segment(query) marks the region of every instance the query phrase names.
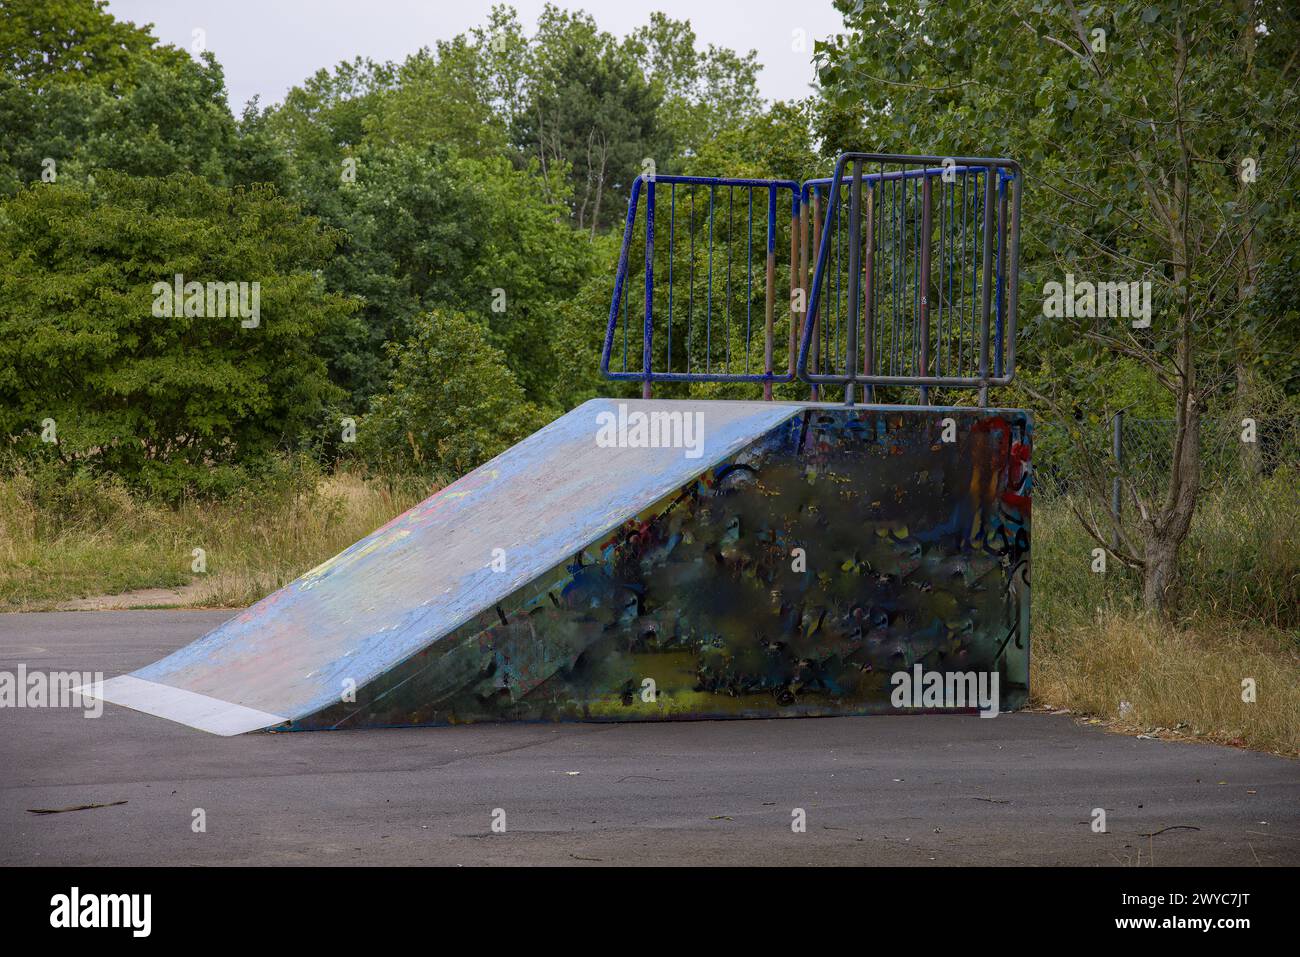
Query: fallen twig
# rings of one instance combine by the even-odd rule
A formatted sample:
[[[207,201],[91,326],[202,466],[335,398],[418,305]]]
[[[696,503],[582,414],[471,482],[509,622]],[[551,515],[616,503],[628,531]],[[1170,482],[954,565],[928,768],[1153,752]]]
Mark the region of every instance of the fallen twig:
[[[109,807],[128,804],[127,800],[121,800],[112,802],[87,804],[58,808],[38,808],[26,809],[31,813],[45,815],[99,808]]]
[[[1188,829],[1196,831],[1200,831],[1199,827],[1187,825],[1175,825],[1166,827],[1154,832],[1140,834],[1139,836],[1153,837],[1167,831],[1178,829]]]

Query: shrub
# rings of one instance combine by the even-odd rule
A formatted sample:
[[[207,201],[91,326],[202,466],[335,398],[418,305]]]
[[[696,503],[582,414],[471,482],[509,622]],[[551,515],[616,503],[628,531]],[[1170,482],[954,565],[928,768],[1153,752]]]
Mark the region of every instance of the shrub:
[[[0,426],[13,451],[107,474],[172,499],[188,491],[227,490],[245,480],[245,470],[278,451],[292,449],[305,431],[318,427],[328,404],[338,395],[315,348],[319,337],[349,316],[351,303],[325,291],[314,270],[334,249],[338,238],[266,187],[230,190],[185,173],[158,179],[104,173],[93,187],[59,184],[32,185],[0,206]],[[252,283],[258,283],[257,326],[245,327],[242,314],[212,317],[209,296],[187,316],[185,307],[159,318],[157,283],[172,285],[177,274],[200,283],[247,283],[247,305],[252,307]]]
[[[436,310],[416,320],[414,333],[408,341],[388,346],[394,369],[387,392],[374,398],[371,413],[358,425],[358,446],[369,463],[386,470],[411,470],[442,477],[456,477],[493,457],[540,426],[548,416],[528,401],[501,352],[489,343],[485,327],[460,313]]]

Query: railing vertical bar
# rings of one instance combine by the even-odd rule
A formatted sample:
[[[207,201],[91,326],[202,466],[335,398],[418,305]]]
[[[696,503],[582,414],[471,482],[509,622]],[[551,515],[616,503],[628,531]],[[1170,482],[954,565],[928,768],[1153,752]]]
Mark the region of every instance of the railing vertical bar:
[[[829,358],[832,371],[839,368],[841,355],[840,350],[840,321],[843,314],[843,291],[842,272],[844,253],[843,204],[842,197],[836,205],[835,237],[837,242],[836,277],[836,304],[834,322],[834,333],[828,344],[831,348]]]
[[[980,377],[979,401],[981,408],[988,405],[989,348],[989,324],[992,287],[991,289],[994,251],[993,247],[994,177],[986,167],[984,178],[983,242],[982,287],[980,291],[981,307],[980,334]]]
[[[930,329],[929,286],[931,269],[932,177],[926,174],[921,181],[922,203],[921,217],[920,274],[919,282],[920,288],[920,375],[929,377]],[[920,388],[921,404],[930,405],[930,391],[928,386],[922,384]]]
[[[653,296],[655,207],[656,203],[655,180],[652,176],[647,178],[646,197],[646,233],[643,362],[644,381],[642,387],[642,399],[652,398],[653,349]]]
[[[630,343],[630,318],[629,314],[630,296],[629,284],[625,283],[623,288],[622,321],[624,334],[623,339],[624,349],[623,351],[622,372],[628,372],[627,365]]]
[[[845,368],[848,381],[845,386],[845,405],[854,405],[857,364],[859,308],[861,273],[860,259],[861,255],[861,238],[862,162],[854,161],[851,185],[848,242],[848,311],[846,321]]]
[[[965,367],[965,314],[964,310],[965,288],[965,250],[966,246],[965,231],[966,219],[965,215],[967,174],[963,172],[961,179],[961,192],[960,207],[956,207],[957,199],[957,183],[953,183],[954,229],[957,234],[953,248],[953,270],[957,278],[957,294],[954,301],[956,305],[954,320],[957,336],[957,375],[962,378]]]
[[[1004,290],[1007,246],[1006,242],[1007,212],[1006,181],[998,174],[998,227],[996,302],[996,327],[994,353],[994,375],[1000,377],[1003,373]]]
[[[798,301],[802,280],[802,269],[801,246],[804,242],[803,211],[800,192],[796,189],[793,193],[791,225],[790,265],[789,334],[789,357],[787,374],[791,376],[795,375],[797,358],[796,353],[798,337],[802,334],[803,309]]]
[[[1009,248],[1009,258],[1007,308],[1008,325],[1005,344],[1006,360],[1005,374],[1013,374],[1015,367],[1016,335],[1017,322],[1020,232],[1019,226],[1022,183],[1021,173],[1017,170],[1013,182],[1013,194],[1008,235],[1006,241]]]
[[[691,369],[691,361],[693,353],[693,297],[695,285],[694,280],[696,262],[695,255],[695,189],[693,185],[689,190],[688,194],[690,201],[689,224],[688,308],[686,360],[686,371],[689,375]]]
[[[774,338],[775,276],[775,237],[777,188],[770,185],[768,200],[765,306],[765,374],[770,377],[764,384],[764,398],[769,401],[773,399],[773,384],[770,379],[773,372]]]
[[[922,181],[925,177],[921,181],[913,180],[912,198],[913,246],[912,276],[913,290],[913,306],[911,331],[912,367],[914,375],[922,375],[920,360],[920,321],[922,292],[920,282],[920,273],[921,263],[920,259],[922,223],[921,206]]]
[[[813,263],[814,253],[821,249],[823,226],[820,208],[820,189],[814,185],[811,192],[812,212],[811,232],[812,236],[812,244],[808,252],[807,260],[808,274],[806,289],[811,289],[813,272],[815,268]],[[820,327],[819,314],[821,310],[819,301],[817,309],[811,309],[808,321],[812,323],[809,363],[815,373],[820,369]],[[810,388],[810,401],[818,401],[820,396],[820,385],[814,382]]]
[[[900,277],[903,267],[902,231],[903,211],[904,183],[897,181],[891,181],[892,202],[891,215],[892,254],[891,271],[892,303],[890,326],[891,375],[901,374],[899,345],[902,316],[902,292],[903,284]]]
[[[944,375],[944,289],[944,273],[946,262],[944,257],[945,243],[945,185],[941,176],[939,180],[940,193],[938,201],[939,226],[938,231],[938,256],[939,274],[935,284],[936,296],[934,311],[936,323],[934,348],[936,375]]]
[[[939,301],[939,312],[938,319],[939,341],[938,363],[942,374],[946,375],[947,366],[944,361],[944,349],[948,345],[945,333],[945,314],[950,304],[950,289],[945,284],[950,275],[948,257],[949,242],[948,231],[950,227],[948,211],[948,194],[950,185],[940,177],[940,256],[940,274],[938,283]]]
[[[725,286],[724,311],[725,327],[725,374],[731,374],[731,318],[732,296],[731,292],[732,284],[732,253],[734,238],[734,189],[733,185],[728,185],[728,192],[727,251],[727,262]]]
[[[673,314],[673,262],[675,250],[675,183],[671,183],[670,188],[670,221],[668,255],[668,305],[667,328],[666,372],[671,373],[672,354]]]
[[[869,184],[866,198],[865,255],[863,265],[863,374],[869,376],[873,375],[875,366],[875,336],[874,291],[875,270],[874,265],[876,244],[875,239],[875,205],[876,185]],[[868,383],[864,387],[864,398],[869,403],[875,400],[874,384]]]
[[[975,171],[971,183],[969,240],[970,238],[970,254],[969,263],[971,279],[971,300],[968,306],[970,313],[969,323],[970,341],[970,370],[973,374],[977,367],[977,361],[976,308],[974,299],[978,292],[977,273],[978,267],[976,247],[977,239],[975,228],[977,217],[979,186],[979,174]]]
[[[747,375],[750,371],[750,360],[752,341],[752,290],[753,268],[752,248],[753,238],[753,186],[747,188],[748,200],[746,266],[747,288],[746,295],[746,330],[745,353],[745,371]]]
[[[716,186],[711,184],[710,191],[708,217],[708,275],[706,305],[706,374],[711,374],[712,370],[711,323],[713,291],[714,226],[714,221],[716,190]]]

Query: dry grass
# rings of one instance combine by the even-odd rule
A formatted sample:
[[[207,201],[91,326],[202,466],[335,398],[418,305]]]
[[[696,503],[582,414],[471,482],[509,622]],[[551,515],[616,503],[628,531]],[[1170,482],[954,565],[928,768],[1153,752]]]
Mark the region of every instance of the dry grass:
[[[1199,738],[1291,755],[1300,754],[1300,655],[1285,646],[1286,636],[1268,629],[1205,628],[1193,625],[1173,627],[1135,615],[1106,610],[1090,621],[1037,632],[1033,649],[1031,684],[1036,702],[1108,719],[1123,730],[1173,731]],[[1252,703],[1242,701],[1244,679],[1254,679],[1256,700]]]
[[[223,502],[189,502],[174,508],[140,501],[108,482],[61,491],[50,500],[35,477],[21,475],[0,481],[0,611],[48,610],[69,599],[148,588],[198,585],[187,590],[188,605],[238,607],[250,604],[355,542],[429,494],[431,490],[417,481],[368,479],[347,472],[323,478],[313,474]],[[206,573],[192,572],[195,548],[205,549]]]
[[[1034,502],[1032,688],[1035,701],[1104,719],[1125,729],[1164,729],[1216,741],[1294,755],[1300,752],[1300,480],[1294,472],[1280,471],[1253,486],[1204,492],[1182,559],[1184,582],[1179,599],[1177,622],[1173,626],[1146,618],[1138,609],[1138,576],[1111,563],[1104,576],[1091,572],[1091,542],[1063,500]],[[1258,698],[1253,705],[1240,701],[1244,678],[1255,678]]]

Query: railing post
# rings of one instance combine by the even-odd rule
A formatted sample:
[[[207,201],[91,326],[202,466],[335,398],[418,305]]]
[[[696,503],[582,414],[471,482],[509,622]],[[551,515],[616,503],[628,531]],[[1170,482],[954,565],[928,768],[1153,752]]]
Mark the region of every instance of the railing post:
[[[812,281],[813,262],[815,257],[814,251],[820,251],[821,245],[822,221],[818,188],[814,186],[812,190],[812,245],[806,258],[809,274],[805,290],[810,289]],[[814,373],[819,369],[820,338],[819,333],[819,308],[812,311],[808,321],[812,327],[808,364]],[[819,384],[813,383],[810,390],[810,400],[816,402],[820,397]]]
[[[646,193],[647,201],[646,205],[645,282],[644,333],[643,344],[643,372],[642,399],[652,398],[652,380],[653,366],[652,357],[653,335],[653,261],[655,214],[655,181],[652,175],[646,174],[647,184]]]
[[[809,282],[807,280],[807,269],[809,269],[809,211],[811,205],[803,202],[802,190],[798,194],[798,210],[795,215],[798,228],[798,245],[790,262],[790,309],[794,310],[794,295],[800,297],[800,337],[798,341],[803,342],[803,328],[809,320]],[[797,347],[793,338],[790,341],[790,375],[796,372],[797,357],[796,353]],[[794,325],[794,318],[792,314],[789,325]]]
[[[919,303],[920,341],[920,373],[922,377],[928,376],[930,363],[930,329],[929,288],[931,269],[932,176],[922,174],[922,215],[919,271],[920,299]],[[930,391],[928,386],[922,385],[920,389],[921,404],[930,405]]]
[[[865,257],[863,265],[863,295],[864,301],[863,372],[868,377],[874,374],[875,340],[874,277],[875,241],[875,203],[876,187],[869,183],[866,198],[866,220]],[[864,395],[867,402],[875,402],[874,384],[868,383],[864,387]]]
[[[803,231],[804,220],[800,193],[796,188],[792,207],[790,261],[790,321],[788,374],[793,377],[796,371],[798,337],[802,334],[802,326],[804,310],[795,306],[802,280],[801,244],[807,243]]]
[[[777,187],[773,185],[769,187],[768,218],[766,254],[765,335],[765,374],[769,376],[773,373],[774,334],[774,296],[775,274],[775,226]],[[771,401],[773,397],[773,384],[770,379],[764,382],[763,394],[765,400]]]
[[[1005,330],[1003,349],[1005,356],[1002,374],[1014,374],[1016,349],[1016,335],[1018,316],[1019,242],[1020,236],[1019,225],[1022,184],[1022,173],[1017,169],[1011,180],[1012,197],[1008,233],[1005,239],[1008,250],[1008,270],[1006,284],[1006,297],[1005,318],[1009,321]]]
[[[845,404],[850,406],[854,404],[855,379],[857,374],[859,305],[860,286],[861,218],[862,163],[854,160],[850,199],[848,254],[848,309],[846,343],[845,369],[848,380],[845,386]]]
[[[999,169],[998,176],[998,235],[997,268],[996,330],[994,344],[994,375],[1000,378],[1003,374],[1004,314],[1005,291],[1007,280],[1006,268],[1007,250],[1007,207],[1006,184]]]
[[[994,225],[993,215],[994,205],[994,167],[984,166],[983,247],[981,294],[980,366],[979,405],[985,408],[988,404],[989,350],[989,326],[992,288]]]

